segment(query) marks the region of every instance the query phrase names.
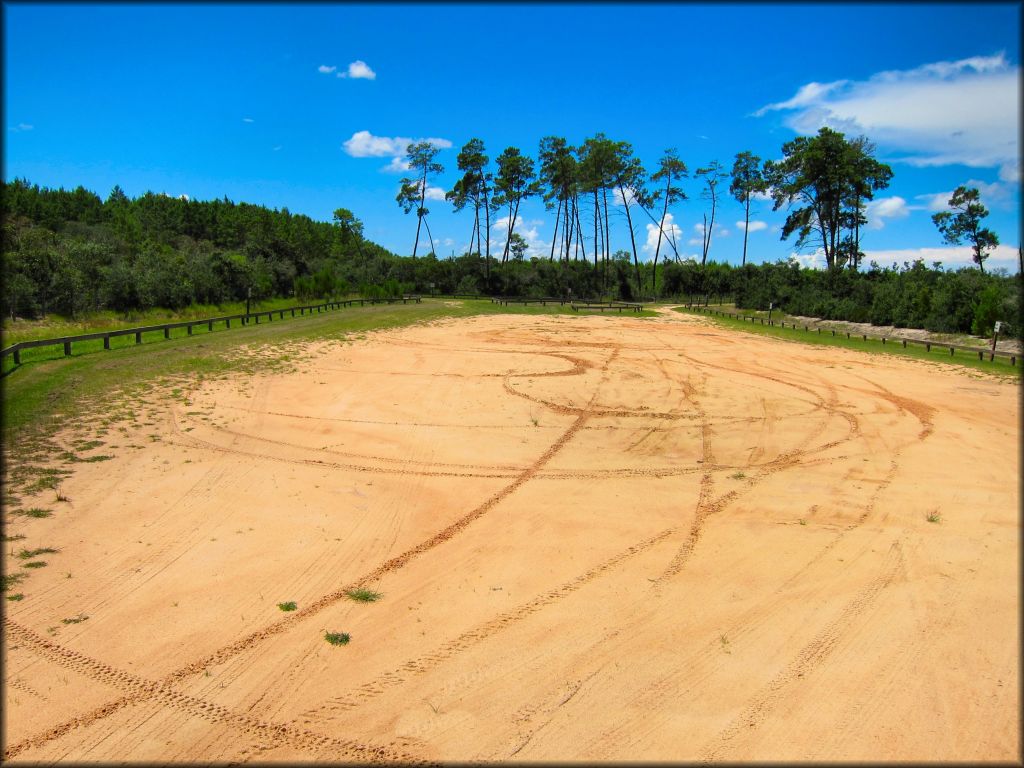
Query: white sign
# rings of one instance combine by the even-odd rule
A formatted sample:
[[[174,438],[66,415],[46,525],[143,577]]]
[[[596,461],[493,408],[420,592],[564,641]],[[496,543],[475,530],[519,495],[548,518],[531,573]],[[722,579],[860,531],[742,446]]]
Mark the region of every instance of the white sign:
[[[1002,324],[1001,321],[995,321],[994,328],[995,333],[999,333]]]
[[[773,309],[773,302],[770,302],[769,307],[770,310]]]

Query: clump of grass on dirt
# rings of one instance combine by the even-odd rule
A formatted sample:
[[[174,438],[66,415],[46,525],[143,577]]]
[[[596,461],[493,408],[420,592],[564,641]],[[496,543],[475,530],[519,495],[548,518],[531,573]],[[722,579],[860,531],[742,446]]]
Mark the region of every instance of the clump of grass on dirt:
[[[937,523],[941,522],[941,514],[937,511],[932,511],[927,515],[926,520],[931,523]]]
[[[23,549],[18,553],[17,557],[20,559],[28,560],[43,554],[55,554],[60,551],[56,549],[47,547],[45,548],[39,548],[31,550]]]
[[[47,509],[37,508],[30,508],[26,510],[15,510],[11,512],[12,515],[29,517],[34,518],[47,518],[52,516],[52,511]]]
[[[13,602],[16,601],[20,601],[24,598],[24,594],[20,593],[15,594],[7,595],[6,599]]]
[[[10,542],[22,540],[27,537],[23,534],[18,534],[14,535],[3,535],[3,542]]]
[[[297,603],[294,601],[288,601],[286,602],[278,603],[277,606],[281,611],[288,612],[293,611],[297,609]]]
[[[378,601],[382,596],[381,593],[371,590],[363,588],[358,588],[345,591],[346,596],[353,601],[366,603]]]
[[[23,568],[36,569],[48,566],[47,565],[47,561],[32,561],[22,565]]]
[[[27,574],[21,573],[17,573],[13,574],[4,574],[2,577],[2,591],[6,593],[26,578]]]
[[[66,625],[75,624],[81,623],[89,618],[88,616],[83,613],[75,617],[67,618],[62,619],[61,622]]]
[[[746,476],[743,471],[738,471],[733,473],[730,477],[737,480],[744,479]]]
[[[332,645],[347,645],[350,641],[350,635],[347,633],[325,632],[325,640]]]

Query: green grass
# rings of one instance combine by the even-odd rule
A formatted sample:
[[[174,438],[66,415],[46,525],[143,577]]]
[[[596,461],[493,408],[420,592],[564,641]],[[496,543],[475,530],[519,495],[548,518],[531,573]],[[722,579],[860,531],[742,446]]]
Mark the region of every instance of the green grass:
[[[48,548],[39,548],[31,550],[23,549],[18,553],[17,557],[20,559],[28,560],[43,554],[55,554],[60,551],[56,549],[47,547]]]
[[[76,617],[62,619],[61,622],[66,625],[75,624],[81,623],[89,618],[86,614],[80,614]]]
[[[20,601],[24,598],[24,594],[20,593],[8,595],[5,598],[9,601]]]
[[[286,612],[295,611],[297,608],[297,603],[294,601],[289,601],[287,602],[278,603],[277,606],[280,610]]]
[[[926,520],[932,523],[937,523],[941,522],[941,515],[937,511],[933,511],[927,515]]]
[[[379,600],[382,596],[382,594],[365,588],[356,588],[358,589],[347,590],[345,594],[350,599],[354,601],[367,603]]]
[[[18,584],[27,577],[27,574],[21,573],[16,573],[12,574],[4,574],[2,577],[2,591],[6,593],[12,588]]]
[[[47,562],[43,561],[32,561],[22,565],[23,568],[35,569],[42,568],[47,566]]]
[[[807,344],[828,346],[877,354],[883,354],[926,361],[953,364],[986,372],[1021,378],[1024,361],[1018,357],[1017,366],[1011,365],[1008,358],[997,357],[991,362],[986,358],[979,361],[975,353],[960,351],[951,356],[946,348],[935,347],[929,352],[921,344],[910,344],[904,349],[899,342],[889,341],[883,345],[880,340],[868,337],[867,342],[859,335],[851,331],[851,338],[846,338],[845,332],[837,331],[834,337],[823,328],[821,335],[813,330],[804,331],[802,325],[798,328],[791,327],[787,319],[787,327],[760,325],[732,317],[713,315],[677,306],[674,311],[706,318],[725,328]],[[772,318],[774,323],[777,319],[777,313]],[[744,312],[749,316],[754,313]]]
[[[11,515],[35,518],[47,518],[52,516],[52,511],[40,508],[31,508],[26,510],[15,510],[11,511]]]
[[[746,476],[743,471],[738,471],[729,476],[737,480],[744,479]]]
[[[3,537],[3,542],[10,542],[22,540],[26,538],[25,534],[6,535],[6,533]]]
[[[347,633],[325,632],[325,640],[332,645],[347,645],[350,641],[350,635]]]

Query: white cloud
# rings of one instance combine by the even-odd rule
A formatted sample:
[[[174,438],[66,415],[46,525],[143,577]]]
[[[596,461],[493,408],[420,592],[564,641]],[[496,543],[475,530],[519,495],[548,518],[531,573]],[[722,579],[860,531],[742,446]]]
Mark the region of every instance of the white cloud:
[[[357,60],[349,64],[346,72],[338,72],[336,77],[343,78],[376,80],[376,74],[363,60]]]
[[[897,196],[882,198],[870,201],[866,206],[865,214],[868,220],[866,229],[877,230],[882,229],[885,224],[885,219],[897,219],[909,216],[910,210],[904,198]]]
[[[451,148],[452,144],[449,140],[437,138],[422,138],[416,139],[401,137],[387,137],[375,136],[365,130],[354,133],[351,138],[342,143],[346,153],[353,157],[385,157],[400,158],[404,157],[410,144],[427,141],[439,149]]]
[[[273,151],[279,151],[282,149],[282,145],[277,145],[273,147]]]
[[[404,173],[410,169],[409,163],[401,157],[394,157],[388,165],[381,168],[381,171],[392,173]]]
[[[816,269],[822,269],[826,267],[826,262],[823,249],[819,248],[810,253],[790,252],[789,261],[794,261],[807,268]]]
[[[243,117],[241,122],[248,123],[255,123],[254,119],[247,117]]]
[[[868,264],[874,260],[882,267],[890,266],[894,262],[901,266],[905,262],[911,263],[922,258],[927,266],[936,261],[941,262],[944,268],[957,268],[967,266],[976,266],[973,261],[973,252],[971,246],[954,246],[946,247],[880,250],[866,250],[863,263]],[[1019,265],[1017,247],[1000,244],[984,262],[986,272],[998,268],[1005,268],[1009,272],[1014,273],[1018,271]]]
[[[705,224],[702,222],[693,225],[693,230],[696,236],[688,240],[686,244],[693,245],[703,245],[705,229]],[[727,237],[730,231],[720,224],[715,224],[712,233],[713,237]]]
[[[768,226],[766,222],[755,220],[751,220],[747,229],[748,232],[754,232],[767,229]],[[741,233],[744,229],[745,225],[745,221],[736,221],[736,227]]]
[[[445,190],[439,187],[435,187],[428,184],[426,188],[425,195],[425,200],[444,201],[445,199]]]
[[[800,88],[792,99],[764,106],[754,114],[760,116],[772,110],[792,111],[784,122],[800,134],[811,135],[824,125],[849,134],[866,134],[896,160],[919,166],[962,164],[974,167],[999,167],[1004,182],[1019,176],[1020,67],[1010,65],[1002,53],[992,56],[933,63],[910,70],[880,72],[863,81],[842,80],[827,84],[810,83]]]
[[[320,65],[317,71],[323,74],[328,74],[335,71],[338,67],[334,66]]]
[[[682,238],[682,229],[674,221],[673,214],[667,213],[662,227],[661,242],[661,253],[671,252],[670,240],[674,238],[677,247]],[[646,223],[646,240],[641,249],[653,256],[657,248],[660,230],[658,226],[653,223]]]
[[[964,183],[965,187],[978,189],[981,194],[981,202],[990,208],[994,205],[1001,205],[1011,203],[1011,187],[1007,184],[1000,182],[987,183],[979,180],[971,179]],[[949,201],[954,191],[950,190],[945,192],[916,195],[914,200],[921,200],[923,204],[918,206],[910,206],[911,210],[945,211],[949,209]]]
[[[847,84],[848,80],[841,80],[824,84],[812,82],[802,86],[792,98],[788,100],[767,105],[754,112],[753,116],[762,117],[766,112],[776,110],[785,110],[806,107],[817,103],[829,93]]]
[[[33,130],[33,125],[24,123],[18,123],[17,125],[9,128],[10,131],[17,132],[29,131]]]
[[[550,253],[550,241],[546,242],[541,240],[538,229],[544,222],[540,220],[525,219],[519,218],[516,223],[514,233],[522,237],[527,243],[528,247],[524,259],[548,257]],[[507,215],[492,222],[491,246],[491,255],[500,257],[504,250],[509,219]],[[467,244],[463,250],[469,249]],[[474,251],[477,246],[474,242]]]
[[[935,212],[948,209],[948,202],[952,194],[952,190],[946,192],[932,193],[916,195],[914,199],[923,201],[923,206],[916,206],[918,209],[923,207],[927,210]]]

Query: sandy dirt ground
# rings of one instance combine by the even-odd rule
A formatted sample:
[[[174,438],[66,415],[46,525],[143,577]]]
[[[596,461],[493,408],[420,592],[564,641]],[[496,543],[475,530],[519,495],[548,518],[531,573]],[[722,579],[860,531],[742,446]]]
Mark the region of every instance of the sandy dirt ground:
[[[745,761],[1020,760],[1020,385],[951,366],[798,344],[718,330],[704,319],[667,313],[659,318],[488,316],[375,333],[349,344],[310,344],[297,371],[209,382],[150,403],[148,422],[134,421],[106,441],[113,460],[78,464],[61,489],[68,499],[50,519],[16,519],[7,528],[28,538],[5,547],[10,572],[19,546],[58,549],[19,588],[26,598],[5,604],[4,757],[12,761]],[[356,602],[346,594],[359,587],[381,593],[377,602]],[[349,633],[348,645],[329,645],[325,632]]]

